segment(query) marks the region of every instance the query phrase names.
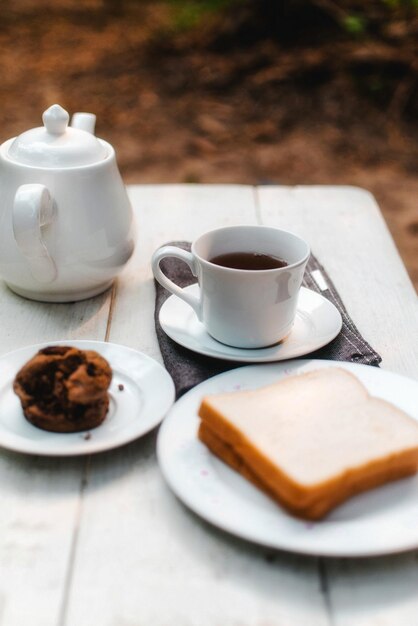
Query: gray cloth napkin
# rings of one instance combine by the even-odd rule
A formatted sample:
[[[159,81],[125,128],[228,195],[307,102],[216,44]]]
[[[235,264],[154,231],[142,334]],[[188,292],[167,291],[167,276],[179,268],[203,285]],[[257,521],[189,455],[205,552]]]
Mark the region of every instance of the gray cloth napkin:
[[[353,362],[376,366],[382,361],[381,357],[364,339],[359,332],[348,314],[332,282],[324,269],[312,253],[306,268],[303,282],[304,286],[323,295],[335,305],[341,314],[343,322],[342,328],[338,336],[329,344],[309,355],[309,358],[314,358]],[[177,398],[199,383],[219,373],[244,365],[239,362],[224,361],[195,353],[177,344],[164,333],[159,322],[159,312],[164,302],[171,294],[155,280],[156,288],[155,317],[155,327],[160,348],[166,368],[172,377],[175,385]],[[197,281],[186,264],[175,258],[162,259],[161,266],[162,271],[179,286],[185,287]],[[190,243],[182,241],[168,243],[186,250],[190,251]]]

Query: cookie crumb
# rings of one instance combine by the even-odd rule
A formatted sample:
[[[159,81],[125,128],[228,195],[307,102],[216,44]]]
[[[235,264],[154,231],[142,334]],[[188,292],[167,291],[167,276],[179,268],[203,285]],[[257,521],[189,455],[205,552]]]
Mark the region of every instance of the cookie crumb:
[[[87,440],[91,439],[91,435],[92,436],[90,432],[87,432],[84,436],[84,440]]]
[[[119,391],[123,391],[124,389],[124,385],[121,383],[119,383],[118,386]]]

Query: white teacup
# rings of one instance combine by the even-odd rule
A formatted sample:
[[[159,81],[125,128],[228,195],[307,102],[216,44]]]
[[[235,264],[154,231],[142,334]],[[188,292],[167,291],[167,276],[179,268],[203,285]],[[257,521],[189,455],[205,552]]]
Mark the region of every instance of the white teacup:
[[[275,344],[285,338],[289,334],[295,318],[298,296],[305,268],[310,252],[308,244],[295,234],[275,228],[263,226],[242,225],[217,229],[206,233],[193,242],[190,253],[174,246],[163,246],[155,252],[152,258],[153,274],[160,284],[190,305],[211,336],[222,343],[239,348],[260,348]],[[262,270],[235,269],[218,265],[211,261],[215,256],[233,252],[245,252],[263,254],[281,258],[289,264],[284,267]],[[160,261],[166,257],[175,257],[186,262],[198,280],[200,291],[199,299],[187,292],[165,276],[160,268]]]

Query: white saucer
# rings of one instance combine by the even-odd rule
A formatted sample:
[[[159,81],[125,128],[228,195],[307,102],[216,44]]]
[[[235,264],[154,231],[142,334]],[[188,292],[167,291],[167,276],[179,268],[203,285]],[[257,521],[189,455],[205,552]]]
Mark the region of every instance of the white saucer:
[[[175,394],[172,379],[163,367],[145,354],[121,345],[95,341],[79,341],[70,340],[34,345],[0,356],[0,446],[18,452],[51,456],[72,456],[96,453],[123,445],[143,435],[158,425],[173,403]],[[19,398],[13,393],[13,380],[18,370],[39,350],[48,345],[69,345],[82,349],[96,351],[106,358],[113,370],[113,375],[110,391],[110,403],[109,412],[104,422],[98,427],[87,432],[71,433],[53,433],[35,427],[24,418]]]
[[[243,389],[251,389],[272,383],[283,377],[321,368],[342,367],[357,376],[372,395],[386,399],[418,421],[418,382],[374,367],[349,363],[320,360],[302,360],[283,363],[247,366],[232,370],[209,379],[185,394],[172,408],[160,428],[157,444],[157,455],[162,473],[175,494],[196,513],[213,524],[237,536],[267,546],[304,554],[353,557],[380,555],[418,548],[418,475],[391,483],[356,496],[337,508],[323,520],[315,523],[303,521],[292,516],[251,484],[215,457],[197,438],[198,420],[197,413],[202,397],[207,394]]]
[[[159,320],[162,328],[169,337],[179,344],[195,352],[209,356],[225,360],[256,363],[277,361],[289,359],[308,354],[326,345],[337,336],[341,329],[342,319],[338,309],[328,300],[318,293],[302,287],[300,291],[295,321],[291,332],[284,341],[271,347],[259,349],[244,349],[228,346],[217,341],[209,335],[191,307],[179,298],[173,295],[168,298],[161,308],[159,315]],[[198,296],[199,289],[198,285],[194,284],[184,290]]]

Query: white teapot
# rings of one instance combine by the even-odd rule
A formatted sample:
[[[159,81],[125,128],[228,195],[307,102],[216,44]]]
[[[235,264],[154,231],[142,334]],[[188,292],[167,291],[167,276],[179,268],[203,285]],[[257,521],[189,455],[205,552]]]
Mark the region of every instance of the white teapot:
[[[117,167],[114,150],[111,145],[94,136],[95,115],[85,113],[75,113],[70,127],[68,113],[56,103],[43,113],[44,127],[35,128],[7,141],[0,146],[0,275],[13,292],[31,299],[54,302],[64,302],[80,300],[96,295],[107,289],[133,253],[135,240],[133,216],[126,190]]]

